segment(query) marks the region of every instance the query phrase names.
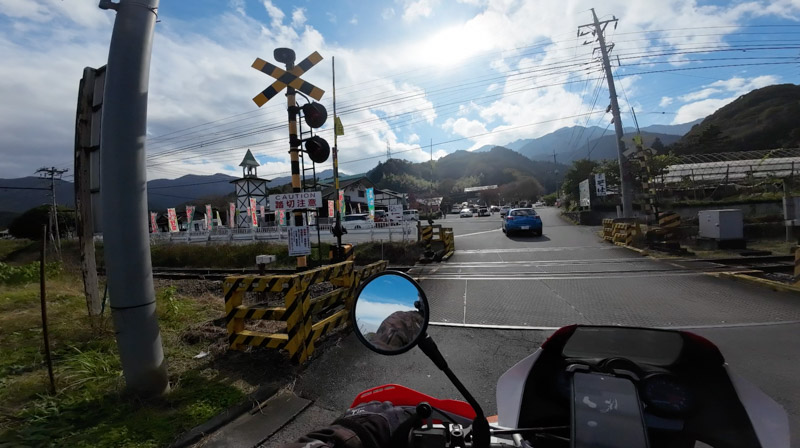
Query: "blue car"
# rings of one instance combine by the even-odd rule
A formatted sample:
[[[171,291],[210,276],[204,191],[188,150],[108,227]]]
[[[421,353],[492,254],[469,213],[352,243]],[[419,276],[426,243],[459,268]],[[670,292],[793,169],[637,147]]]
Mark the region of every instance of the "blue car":
[[[542,235],[543,230],[543,226],[541,218],[533,208],[518,208],[511,209],[503,216],[502,223],[502,230],[508,237],[512,232],[519,231],[529,231],[538,236]]]

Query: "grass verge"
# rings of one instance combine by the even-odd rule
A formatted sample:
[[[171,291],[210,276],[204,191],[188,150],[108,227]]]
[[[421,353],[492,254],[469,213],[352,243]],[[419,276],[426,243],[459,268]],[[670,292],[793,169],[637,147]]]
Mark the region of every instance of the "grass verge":
[[[166,447],[181,434],[242,400],[261,384],[286,382],[295,369],[278,352],[264,350],[248,353],[228,352],[219,284],[214,282],[182,281],[157,281],[157,310],[171,387],[170,392],[161,397],[145,401],[126,395],[113,329],[108,315],[92,324],[86,314],[86,306],[79,277],[75,273],[54,271],[48,278],[48,319],[57,391],[55,395],[48,394],[47,372],[44,358],[39,303],[38,282],[0,286],[0,401],[0,446]]]

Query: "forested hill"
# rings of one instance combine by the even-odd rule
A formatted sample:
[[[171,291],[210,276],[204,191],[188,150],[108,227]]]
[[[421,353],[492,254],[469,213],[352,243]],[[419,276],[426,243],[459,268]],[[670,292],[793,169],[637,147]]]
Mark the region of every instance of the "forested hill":
[[[379,187],[403,192],[422,193],[433,191],[443,195],[462,191],[466,187],[486,185],[502,185],[525,180],[534,180],[543,186],[546,191],[552,190],[556,179],[562,179],[566,166],[543,161],[534,161],[512,150],[502,147],[494,147],[488,152],[479,152],[457,151],[434,162],[432,167],[431,162],[413,163],[398,159],[391,159],[378,165],[367,173],[367,177]]]
[[[694,127],[682,138],[668,148],[680,154],[726,152],[782,148],[792,148],[800,146],[800,86],[793,84],[782,84],[770,86],[755,90],[740,97],[731,103],[721,108]]]

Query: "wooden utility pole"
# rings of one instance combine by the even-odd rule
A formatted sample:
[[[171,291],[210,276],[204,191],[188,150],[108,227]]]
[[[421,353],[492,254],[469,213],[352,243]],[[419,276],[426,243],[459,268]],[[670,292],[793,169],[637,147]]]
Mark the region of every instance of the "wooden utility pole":
[[[75,180],[76,228],[79,242],[81,267],[87,306],[89,316],[99,316],[102,310],[102,303],[99,293],[95,254],[94,237],[94,223],[90,188],[91,174],[90,153],[99,149],[99,132],[91,132],[99,128],[99,106],[102,102],[102,90],[105,67],[98,69],[87,67],[80,82],[77,108],[75,140],[75,162],[74,166]]]
[[[68,171],[67,169],[57,169],[53,167],[48,168],[44,167],[35,172],[38,173],[44,177],[50,179],[51,183],[50,189],[51,193],[51,209],[50,216],[51,228],[53,231],[53,239],[56,245],[56,251],[60,254],[61,247],[57,213],[57,205],[55,185],[55,181],[56,177],[61,178],[62,174]]]
[[[46,308],[46,256],[47,226],[43,226],[40,259],[40,296],[41,312],[44,346],[50,384],[50,393],[54,395],[56,391],[49,340],[47,315]]]

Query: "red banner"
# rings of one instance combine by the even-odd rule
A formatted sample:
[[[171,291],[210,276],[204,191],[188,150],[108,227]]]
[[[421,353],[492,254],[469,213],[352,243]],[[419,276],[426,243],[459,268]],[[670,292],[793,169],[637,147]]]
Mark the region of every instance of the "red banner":
[[[235,228],[236,226],[236,213],[235,204],[233,203],[229,203],[229,227],[231,228]]]
[[[250,199],[249,197],[250,207],[249,207],[252,225],[254,228],[258,227],[258,221],[257,214],[258,210],[256,202],[256,199],[251,197]]]
[[[175,208],[169,208],[168,213],[169,231],[173,233],[178,232],[179,232],[179,229],[177,217],[176,213]]]
[[[150,212],[151,233],[158,233],[159,231],[157,224],[157,214],[154,212]]]

